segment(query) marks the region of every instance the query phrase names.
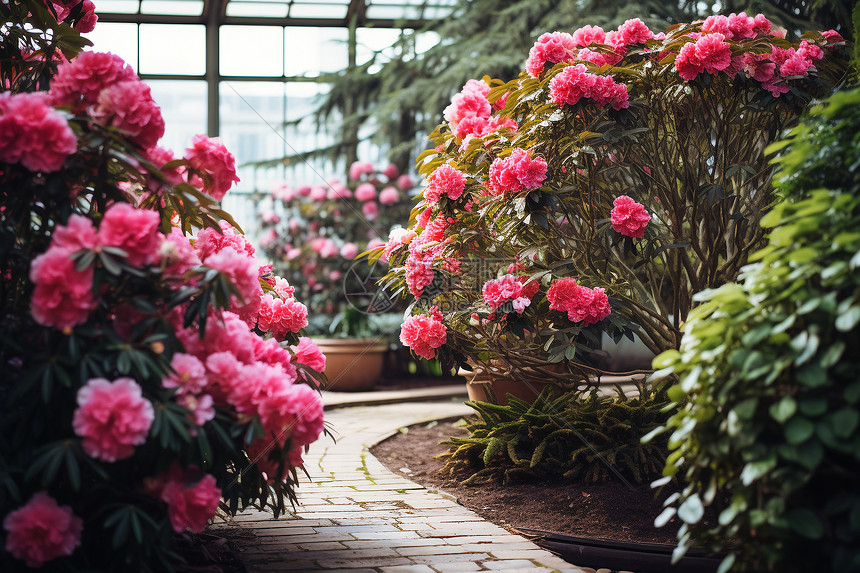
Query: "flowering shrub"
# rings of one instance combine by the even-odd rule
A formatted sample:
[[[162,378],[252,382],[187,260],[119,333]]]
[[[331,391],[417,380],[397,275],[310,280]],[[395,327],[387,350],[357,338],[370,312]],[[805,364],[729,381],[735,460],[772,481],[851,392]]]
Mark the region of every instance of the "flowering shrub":
[[[350,166],[348,185],[332,179],[325,185],[292,187],[282,182],[271,191],[271,203],[264,204],[260,215],[262,231],[261,245],[276,270],[299,288],[299,295],[315,313],[337,314],[352,304],[364,310],[372,301],[347,300],[350,294],[360,295],[367,287],[361,280],[366,269],[354,270],[356,256],[367,249],[384,245],[386,240],[403,232],[396,226],[407,220],[411,204],[411,195],[414,184],[409,176],[400,174],[393,164],[380,171],[367,162],[356,162]],[[456,193],[456,183],[448,183],[439,178],[439,193]],[[380,312],[388,309],[379,307],[375,311]]]
[[[57,570],[168,570],[172,568],[171,532],[201,531],[219,507],[230,514],[249,504],[280,514],[293,496],[302,452],[323,430],[323,410],[317,389],[326,360],[302,333],[308,310],[295,299],[293,287],[255,260],[255,249],[216,202],[236,180],[234,158],[218,140],[197,135],[181,159],[156,146],[165,125],[147,87],[118,56],[96,52],[76,53],[86,42],[77,33],[93,24],[92,3],[68,1],[47,4],[35,0],[0,4],[5,23],[2,53],[22,53],[0,67],[0,353],[0,518],[0,570],[10,571],[47,564]]]
[[[677,347],[694,292],[735,279],[749,252],[763,237],[757,222],[771,203],[770,170],[762,152],[815,96],[827,93],[846,71],[838,33],[810,33],[792,42],[780,36],[763,15],[751,17],[741,13],[676,25],[656,35],[636,18],[609,32],[594,26],[542,35],[530,51],[524,72],[508,83],[488,78],[469,81],[444,112],[444,121],[431,136],[434,147],[419,156],[418,169],[428,180],[409,221],[409,241],[375,251],[390,257],[392,270],[385,280],[415,302],[412,312],[422,314],[433,305],[439,307],[448,342],[436,351],[439,356],[504,374],[579,382],[601,372],[606,358],[598,349],[603,331],[616,339],[636,334],[653,353]]]
[[[676,554],[680,557],[692,545],[708,545],[727,554],[721,571],[853,571],[860,562],[860,484],[856,478],[860,465],[860,386],[856,374],[860,362],[856,351],[860,326],[860,234],[860,174],[856,167],[860,152],[860,89],[842,90],[812,109],[786,139],[771,150],[780,149],[774,181],[781,200],[761,223],[770,229],[768,245],[753,255],[755,261],[743,270],[740,284],[728,284],[701,294],[702,304],[689,315],[680,349],[667,351],[654,359],[660,375],[674,373],[681,380],[667,390],[677,407],[666,425],[671,452],[663,471],[666,481],[676,474],[689,484],[669,500],[658,525],[676,516],[682,522]],[[716,519],[704,524],[705,510],[715,511]]]

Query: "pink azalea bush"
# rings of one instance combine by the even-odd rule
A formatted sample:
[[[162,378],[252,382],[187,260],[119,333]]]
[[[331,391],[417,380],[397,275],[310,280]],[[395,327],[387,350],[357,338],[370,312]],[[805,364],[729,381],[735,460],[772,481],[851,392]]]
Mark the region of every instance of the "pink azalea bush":
[[[385,240],[394,227],[400,225],[408,216],[414,184],[408,176],[401,174],[394,164],[379,168],[368,162],[359,161],[349,166],[347,183],[333,178],[320,185],[291,185],[284,182],[277,184],[271,193],[270,200],[263,202],[260,207],[265,242],[260,245],[268,259],[272,261],[275,271],[292,282],[298,289],[296,295],[307,304],[311,315],[328,316],[327,324],[310,324],[311,331],[318,335],[327,335],[333,316],[353,306],[360,306],[370,301],[348,298],[347,293],[361,293],[367,286],[358,281],[361,274],[350,270],[356,265],[367,265],[354,259],[374,244]]]
[[[589,384],[613,363],[601,348],[604,333],[614,340],[637,336],[652,353],[678,347],[681,325],[700,290],[735,279],[752,247],[763,239],[758,220],[771,205],[770,169],[763,151],[813,98],[827,94],[844,76],[846,64],[839,34],[813,32],[793,40],[779,36],[765,16],[740,13],[677,24],[664,31],[652,30],[636,17],[611,30],[590,26],[541,34],[530,50],[522,74],[509,81],[488,78],[469,80],[444,111],[443,121],[431,135],[432,147],[419,156],[418,173],[427,178],[404,231],[396,234],[377,253],[388,260],[390,271],[383,279],[412,303],[402,339],[417,355],[490,372],[573,387]],[[439,307],[439,322],[447,329],[444,345],[424,344],[420,334],[429,328],[428,308]]]
[[[3,7],[8,26],[33,32],[0,37],[5,54],[25,37],[28,53],[64,53],[54,61],[16,60],[3,68],[0,98],[0,223],[2,289],[0,331],[0,394],[0,453],[8,486],[0,500],[3,529],[0,571],[47,565],[56,571],[161,569],[174,558],[172,532],[202,531],[220,508],[226,515],[250,505],[280,515],[293,494],[304,450],[323,433],[323,412],[318,390],[324,378],[325,357],[303,337],[309,311],[296,297],[295,287],[258,261],[255,246],[235,229],[232,219],[217,203],[236,181],[234,157],[219,141],[196,135],[182,158],[157,145],[165,124],[147,85],[116,55],[91,51],[76,54],[74,34],[95,24],[92,2],[67,0],[33,11],[28,1]],[[39,22],[46,13],[62,21]]]

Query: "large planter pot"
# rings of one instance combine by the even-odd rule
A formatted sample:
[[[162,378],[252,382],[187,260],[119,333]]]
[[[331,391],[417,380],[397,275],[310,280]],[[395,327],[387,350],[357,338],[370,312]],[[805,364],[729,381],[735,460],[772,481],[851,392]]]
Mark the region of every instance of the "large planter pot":
[[[328,391],[365,391],[371,389],[378,382],[383,367],[385,354],[388,349],[387,343],[371,338],[336,339],[332,338],[313,338],[314,342],[318,345],[326,357],[326,368],[325,372],[329,382],[324,389]]]
[[[555,398],[565,391],[560,385],[549,380],[543,381],[531,369],[521,377],[508,377],[485,371],[477,366],[472,372],[462,369],[457,373],[466,378],[467,390],[469,400],[487,402],[502,405],[508,405],[508,394],[527,402],[533,402],[547,386],[552,388],[551,395]]]

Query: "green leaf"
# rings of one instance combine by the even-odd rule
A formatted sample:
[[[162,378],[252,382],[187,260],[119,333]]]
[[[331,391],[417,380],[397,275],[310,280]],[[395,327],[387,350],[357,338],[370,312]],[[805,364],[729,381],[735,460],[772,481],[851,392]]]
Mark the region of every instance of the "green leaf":
[[[797,404],[793,397],[786,395],[779,401],[771,405],[769,409],[769,413],[773,419],[780,423],[784,423],[797,411]]]
[[[815,540],[823,538],[824,528],[818,516],[812,511],[808,509],[794,509],[787,516],[788,522],[792,530],[804,537]]]
[[[789,444],[798,445],[802,443],[811,437],[815,430],[814,424],[809,420],[803,417],[794,417],[786,423],[784,427],[784,431],[786,439]]]
[[[685,499],[678,509],[678,517],[687,524],[694,524],[699,522],[704,515],[704,507],[697,493],[694,493]]]
[[[728,573],[734,564],[736,560],[736,556],[733,552],[724,557],[719,566],[716,573]]]
[[[834,435],[840,438],[847,439],[853,434],[857,427],[860,414],[856,409],[848,408],[843,408],[831,414],[827,418],[833,431]]]
[[[776,455],[772,454],[769,457],[763,460],[747,463],[741,473],[740,479],[744,486],[748,486],[771,471],[776,466],[777,460]]]
[[[837,317],[834,324],[839,331],[846,332],[851,331],[860,321],[860,306],[854,305],[849,308]]]

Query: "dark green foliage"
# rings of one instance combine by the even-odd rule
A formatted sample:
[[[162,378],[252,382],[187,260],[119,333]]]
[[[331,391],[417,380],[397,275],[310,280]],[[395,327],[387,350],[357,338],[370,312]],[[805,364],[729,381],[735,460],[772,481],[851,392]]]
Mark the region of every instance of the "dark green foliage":
[[[813,110],[785,141],[770,148],[782,150],[774,162],[780,167],[774,178],[781,201],[761,222],[771,229],[768,246],[752,256],[757,262],[746,269],[741,282],[702,294],[703,304],[690,314],[679,351],[670,351],[656,358],[655,365],[677,375],[681,382],[668,390],[669,397],[685,406],[668,421],[670,454],[664,474],[684,476],[690,486],[668,504],[664,518],[676,513],[685,523],[679,532],[679,555],[694,541],[720,547],[726,539],[737,540],[721,571],[727,571],[734,562],[751,571],[860,571],[860,382],[857,378],[860,363],[860,134],[860,90],[838,92]],[[720,512],[717,524],[705,527],[700,521],[703,508],[710,506]],[[731,500],[721,507],[719,499]]]
[[[467,402],[479,415],[466,424],[471,435],[467,438],[455,438],[443,443],[451,446],[452,451],[444,470],[454,475],[472,474],[463,483],[473,483],[495,477],[507,482],[532,477],[560,477],[591,482],[615,479],[643,482],[658,476],[666,453],[665,445],[657,443],[642,444],[639,438],[665,422],[667,415],[662,412],[668,401],[663,390],[638,383],[638,396],[626,396],[620,387],[616,388],[616,396],[599,395],[596,390],[573,392],[551,399],[551,389],[546,389],[532,405],[509,395],[509,406],[478,402]]]

